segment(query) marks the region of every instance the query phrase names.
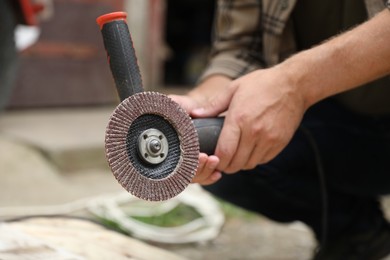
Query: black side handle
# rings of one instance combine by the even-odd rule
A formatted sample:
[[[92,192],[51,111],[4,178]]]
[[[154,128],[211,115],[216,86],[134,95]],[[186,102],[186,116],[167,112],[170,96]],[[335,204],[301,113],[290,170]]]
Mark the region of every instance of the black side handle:
[[[129,30],[126,21],[127,14],[123,12],[114,12],[98,17],[96,21],[100,27],[104,42],[105,49],[106,49],[111,71],[115,81],[117,91],[121,101],[134,94],[139,92],[143,92],[142,80],[135,53],[135,51]]]

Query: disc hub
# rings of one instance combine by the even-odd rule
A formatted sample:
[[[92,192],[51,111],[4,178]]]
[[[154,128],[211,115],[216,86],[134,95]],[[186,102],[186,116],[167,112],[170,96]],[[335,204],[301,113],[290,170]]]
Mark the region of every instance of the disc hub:
[[[152,128],[146,130],[139,135],[138,140],[138,151],[139,155],[143,161],[152,164],[158,164],[162,162],[166,159],[168,152],[169,147],[167,139],[163,133],[156,129]]]

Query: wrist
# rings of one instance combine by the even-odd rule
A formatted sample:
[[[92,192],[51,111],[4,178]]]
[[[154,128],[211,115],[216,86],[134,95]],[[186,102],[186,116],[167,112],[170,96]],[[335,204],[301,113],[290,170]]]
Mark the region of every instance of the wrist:
[[[337,93],[338,92],[335,86],[341,83],[336,81],[340,78],[340,71],[334,70],[336,65],[334,62],[337,58],[338,48],[334,46],[325,48],[322,46],[318,46],[318,47],[301,52],[295,55],[278,65],[282,71],[283,71],[288,82],[292,87],[302,98],[305,109],[306,109],[323,99]]]
[[[310,81],[308,73],[309,73],[307,66],[303,60],[299,57],[294,56],[289,59],[279,64],[274,67],[275,69],[279,70],[285,81],[284,85],[290,88],[290,92],[295,94],[296,98],[300,100],[304,109],[307,109],[316,102],[312,92],[310,89]],[[304,55],[301,52],[300,55]]]

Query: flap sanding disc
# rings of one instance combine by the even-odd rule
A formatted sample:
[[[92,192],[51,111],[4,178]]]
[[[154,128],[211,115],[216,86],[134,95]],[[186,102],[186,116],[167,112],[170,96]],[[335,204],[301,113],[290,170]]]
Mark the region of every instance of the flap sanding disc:
[[[133,95],[122,101],[114,111],[110,118],[106,131],[105,142],[106,154],[109,165],[117,181],[130,193],[142,199],[152,201],[160,201],[169,199],[177,195],[185,189],[195,175],[198,163],[199,147],[197,132],[188,114],[175,102],[165,95],[154,92],[141,92]]]

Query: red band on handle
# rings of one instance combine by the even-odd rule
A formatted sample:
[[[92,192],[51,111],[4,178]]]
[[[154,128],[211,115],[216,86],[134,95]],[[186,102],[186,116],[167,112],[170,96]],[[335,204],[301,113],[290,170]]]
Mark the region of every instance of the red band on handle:
[[[105,24],[114,21],[118,20],[122,20],[126,22],[127,13],[123,12],[113,12],[103,15],[99,16],[96,20],[97,24],[101,27],[99,28],[102,29],[104,25]]]

